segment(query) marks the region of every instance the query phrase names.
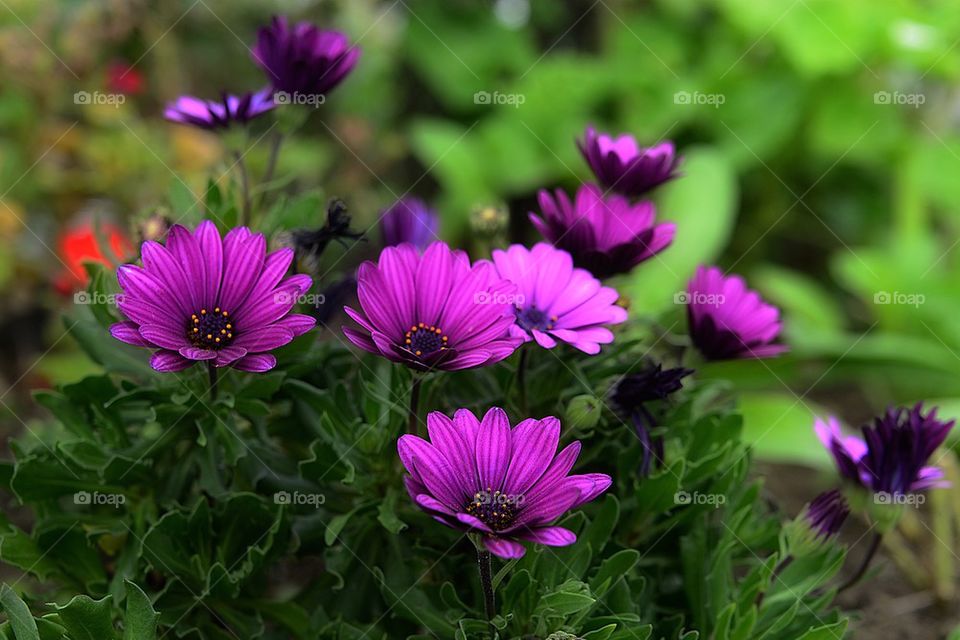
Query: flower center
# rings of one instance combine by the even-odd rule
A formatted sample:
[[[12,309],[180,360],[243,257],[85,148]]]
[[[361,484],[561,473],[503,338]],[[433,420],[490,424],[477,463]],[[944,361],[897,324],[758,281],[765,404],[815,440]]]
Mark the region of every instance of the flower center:
[[[421,322],[414,326],[406,332],[404,341],[407,349],[414,353],[417,357],[431,354],[438,351],[447,349],[448,337],[444,335],[442,329],[434,326],[429,326]]]
[[[558,318],[554,315],[548,316],[546,312],[536,308],[535,304],[524,308],[516,307],[515,312],[518,324],[524,329],[528,331],[537,330],[544,331],[553,329]]]
[[[494,531],[499,531],[507,528],[512,525],[517,515],[519,505],[523,500],[523,496],[508,495],[498,490],[494,491],[489,486],[486,490],[475,493],[472,501],[467,504],[466,512],[485,523]]]
[[[187,335],[192,344],[198,348],[219,350],[229,345],[233,340],[235,332],[233,322],[228,312],[217,307],[211,311],[202,308],[198,314],[193,314],[187,322]]]

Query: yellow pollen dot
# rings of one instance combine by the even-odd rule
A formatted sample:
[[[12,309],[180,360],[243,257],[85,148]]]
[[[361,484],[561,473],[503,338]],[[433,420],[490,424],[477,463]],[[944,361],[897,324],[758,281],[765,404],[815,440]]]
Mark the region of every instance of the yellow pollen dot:
[[[412,340],[408,338],[406,339],[405,340],[405,344],[409,345],[410,344],[412,343]]]
[[[439,335],[440,334],[442,333],[442,330],[438,328],[434,329],[434,332]]]
[[[214,310],[215,313],[219,313],[220,312],[220,308],[218,307],[217,306]]]
[[[232,333],[228,333],[227,336],[228,338],[232,338],[233,337]]]
[[[208,340],[213,338],[212,334],[207,334],[206,337]]]
[[[442,339],[443,342],[447,342],[448,341],[448,337],[447,336],[443,336]]]
[[[194,328],[193,331],[194,333],[198,333],[199,331],[199,329],[198,328]]]
[[[220,333],[222,334],[226,334],[227,333],[226,329],[221,329]]]
[[[419,350],[415,352],[415,355],[420,356],[422,355],[422,351]]]
[[[228,312],[227,311],[223,311],[222,314],[225,318],[226,317],[228,316]]]
[[[221,338],[217,337],[215,340],[216,343],[220,343],[221,342]]]
[[[232,324],[228,323],[227,325],[226,323],[226,328],[228,329],[232,329]]]
[[[420,328],[423,328],[425,326],[423,322],[419,322],[417,326]]]
[[[206,309],[201,309],[201,315],[205,315],[207,313]]]

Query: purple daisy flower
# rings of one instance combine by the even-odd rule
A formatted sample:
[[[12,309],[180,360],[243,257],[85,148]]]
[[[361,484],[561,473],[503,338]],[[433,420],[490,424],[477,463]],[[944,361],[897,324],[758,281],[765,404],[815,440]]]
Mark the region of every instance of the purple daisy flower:
[[[773,343],[782,331],[779,310],[762,299],[756,291],[748,289],[743,279],[737,275],[725,276],[719,268],[700,266],[689,283],[686,297],[690,337],[694,345],[709,360],[775,357],[788,349],[785,345]]]
[[[257,42],[252,51],[254,60],[266,72],[275,91],[315,96],[325,94],[337,86],[352,70],[360,56],[360,48],[351,46],[346,35],[336,31],[326,31],[304,21],[290,26],[285,16],[275,16],[270,25],[259,29]]]
[[[680,162],[672,142],[668,141],[649,148],[641,147],[633,136],[626,134],[616,137],[598,132],[592,127],[588,127],[582,141],[578,140],[577,145],[598,181],[607,188],[630,197],[636,197],[677,176],[676,170]]]
[[[315,320],[309,316],[290,313],[299,296],[309,290],[312,280],[306,274],[284,277],[293,259],[293,250],[285,248],[266,255],[266,239],[244,227],[233,228],[223,239],[213,222],[203,221],[193,233],[178,224],[171,227],[165,246],[153,241],[144,242],[141,249],[143,267],[130,264],[119,267],[118,279],[123,292],[117,306],[129,320],[112,325],[110,331],[114,337],[129,344],[157,349],[151,359],[151,366],[158,371],[171,372],[183,370],[199,361],[205,361],[217,367],[232,366],[243,371],[262,372],[274,367],[277,359],[268,352],[286,344],[315,326]]]
[[[559,339],[590,355],[599,353],[601,344],[613,342],[614,335],[605,325],[623,323],[627,318],[627,310],[615,304],[620,295],[613,289],[604,286],[588,271],[574,267],[570,254],[545,243],[539,243],[530,250],[516,243],[506,250],[493,250],[493,260],[500,276],[519,285],[515,306],[516,323],[510,328],[511,334],[527,342],[534,340],[543,348],[553,348]]]
[[[368,262],[361,265],[358,274],[358,297],[362,313],[345,306],[346,313],[361,326],[362,331],[344,326],[344,333],[353,344],[365,350],[421,371],[466,369],[495,363],[511,355],[522,341],[508,333],[514,322],[512,300],[517,286],[498,276],[492,264],[484,260],[472,265],[464,252],[451,250],[444,242],[434,242],[422,254],[411,244],[388,247],[381,252],[378,263]]]
[[[164,117],[169,121],[193,126],[208,130],[226,128],[235,123],[244,124],[276,107],[271,93],[268,89],[253,93],[247,93],[240,96],[224,94],[220,101],[210,101],[190,96],[182,96],[173,102],[168,104],[164,111]]]
[[[564,191],[557,189],[554,197],[546,190],[541,190],[538,195],[542,217],[530,212],[530,220],[546,240],[571,254],[577,266],[588,270],[599,279],[631,271],[635,266],[661,252],[672,242],[677,226],[672,223],[655,224],[656,210],[651,202],[641,202],[632,205],[626,198],[618,195],[604,195],[596,185],[588,184],[580,186],[574,204]]]
[[[935,408],[925,413],[922,404],[918,403],[910,409],[904,407],[890,408],[870,425],[862,426],[863,439],[852,436],[844,436],[837,420],[831,416],[826,422],[816,419],[815,430],[820,440],[833,456],[841,476],[872,492],[897,496],[946,485],[941,468],[926,465],[930,456],[943,443],[954,424],[954,420],[942,421],[937,418]]]
[[[437,232],[439,219],[435,211],[426,205],[424,201],[414,197],[406,197],[397,201],[386,210],[381,217],[380,223],[385,245],[394,246],[405,243],[411,243],[420,250],[424,250],[430,243],[438,239]]]
[[[526,551],[520,540],[552,546],[567,546],[577,541],[573,531],[551,524],[566,512],[592,500],[608,489],[612,481],[607,474],[568,475],[580,453],[580,442],[572,442],[557,455],[561,426],[555,417],[524,420],[511,429],[506,413],[501,408],[491,408],[481,421],[469,410],[459,409],[452,420],[438,411],[427,415],[428,441],[413,435],[402,435],[398,442],[398,453],[408,474],[403,480],[412,499],[423,510],[445,525],[482,536],[484,545],[491,553],[506,559],[522,557]]]

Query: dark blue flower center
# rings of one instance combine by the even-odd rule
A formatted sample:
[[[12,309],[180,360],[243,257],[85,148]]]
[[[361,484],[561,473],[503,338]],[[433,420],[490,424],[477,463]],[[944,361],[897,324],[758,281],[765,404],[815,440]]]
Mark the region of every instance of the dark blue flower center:
[[[530,306],[523,308],[517,307],[515,311],[517,322],[521,327],[527,331],[537,330],[540,331],[552,330],[558,318],[554,315],[548,316],[546,312],[537,308],[534,304]]]
[[[478,491],[466,507],[466,512],[488,525],[493,531],[499,531],[507,528],[512,525],[517,515],[519,504],[523,501],[523,496],[514,496],[503,493],[499,490],[494,491],[489,487],[484,491]]]
[[[414,326],[406,332],[404,341],[407,349],[418,357],[428,355],[448,348],[448,337],[444,335],[442,329],[434,326],[429,326],[421,322]]]
[[[198,348],[218,350],[228,346],[234,339],[235,331],[233,320],[229,316],[229,312],[216,307],[211,311],[202,308],[199,313],[193,314],[187,322],[187,335],[191,343]]]

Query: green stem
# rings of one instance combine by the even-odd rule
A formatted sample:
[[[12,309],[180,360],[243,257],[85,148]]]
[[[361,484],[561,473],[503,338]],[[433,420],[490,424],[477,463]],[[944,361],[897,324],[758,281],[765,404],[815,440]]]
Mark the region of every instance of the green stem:
[[[492,622],[495,615],[495,597],[492,580],[492,565],[490,552],[477,545],[477,557],[482,589],[484,594],[484,604],[485,614],[490,628],[491,639],[495,638],[495,628]]]
[[[517,382],[519,390],[519,402],[521,415],[527,415],[527,405],[526,378],[525,372],[526,370],[529,350],[522,345],[517,370]]]
[[[211,402],[216,401],[218,393],[218,370],[212,361],[208,361],[208,370],[209,380],[210,396]]]
[[[419,435],[419,421],[418,416],[420,395],[422,378],[418,375],[414,374],[413,382],[411,390],[409,416],[407,433],[415,435]]]
[[[270,151],[267,167],[261,181],[261,191],[259,201],[261,206],[267,195],[266,191],[274,176],[279,156],[280,149],[284,138],[283,133],[279,132],[275,132],[272,137]]]
[[[795,559],[793,555],[788,554],[778,563],[771,574],[770,585],[773,585],[775,580],[778,578],[779,574],[789,566]],[[763,601],[766,594],[763,590],[757,594],[755,601],[755,605],[759,608]]]
[[[880,545],[883,533],[875,533],[870,546],[859,567],[853,575],[836,590],[838,594],[855,585],[863,577],[867,570]]]
[[[244,159],[241,153],[238,150],[234,155],[240,178],[241,191],[242,197],[242,207],[239,222],[240,226],[249,226],[251,219],[251,205],[249,183],[249,178]]]

